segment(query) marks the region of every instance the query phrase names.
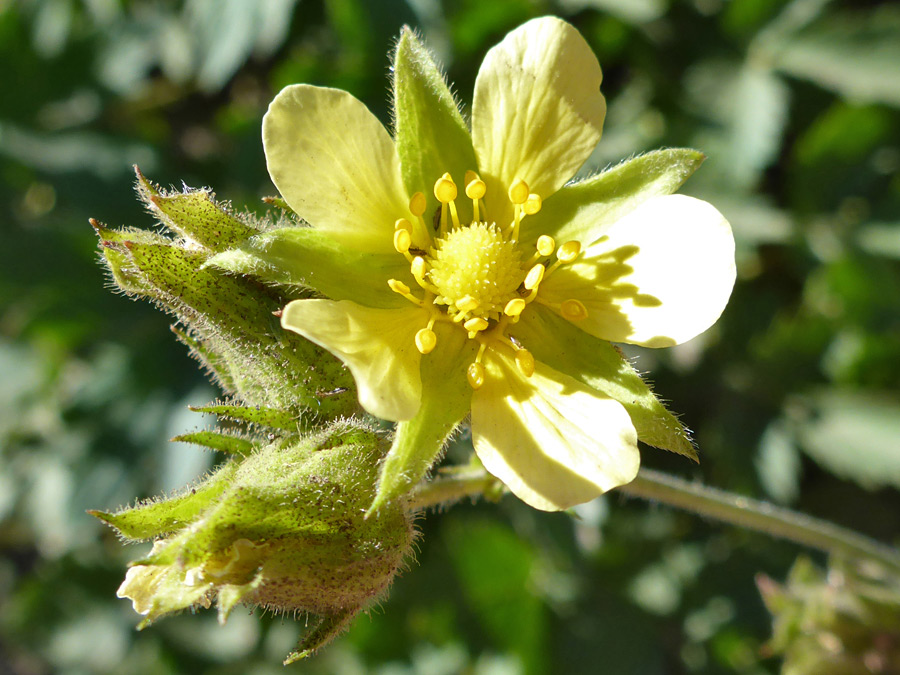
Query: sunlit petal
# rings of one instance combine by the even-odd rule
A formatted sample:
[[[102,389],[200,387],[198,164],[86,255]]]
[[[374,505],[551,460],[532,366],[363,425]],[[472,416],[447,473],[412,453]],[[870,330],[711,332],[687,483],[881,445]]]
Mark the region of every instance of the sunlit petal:
[[[395,421],[412,419],[420,405],[422,387],[419,369],[421,356],[415,345],[415,333],[427,322],[427,313],[416,307],[397,309],[371,309],[352,302],[311,299],[293,301],[285,307],[281,320],[282,326],[299,334],[328,350],[343,361],[353,375],[358,388],[360,404],[371,414],[384,419]]]
[[[484,385],[474,393],[472,401],[472,430],[475,450],[488,471],[502,481],[518,497],[533,507],[547,511],[564,509],[590,500],[608,490],[631,481],[636,475],[639,465],[636,433],[627,412],[618,402],[539,362],[530,378],[520,373],[513,359],[499,351],[493,351],[486,365],[487,373]]]
[[[488,194],[503,194],[516,179],[524,180],[533,192],[546,199],[572,177],[592,152],[600,138],[606,108],[605,101],[599,90],[602,74],[598,61],[580,33],[570,25],[552,16],[530,21],[508,34],[502,42],[488,52],[477,77],[473,103],[472,134],[480,171],[488,186]],[[507,214],[492,214],[498,221]]]
[[[397,218],[408,217],[407,200],[401,177],[399,159],[390,135],[363,103],[344,91],[307,85],[293,85],[282,90],[271,103],[263,121],[263,139],[268,169],[273,181],[290,207],[302,218],[348,247],[376,252],[391,252],[393,227]]]
[[[658,347],[683,343],[709,328],[720,316],[730,296],[735,280],[734,241],[729,223],[714,207],[704,201],[680,195],[669,195],[649,200],[608,228],[603,236],[589,246],[575,263],[560,268],[542,283],[539,301],[557,310],[566,299],[577,299],[586,307],[588,316],[575,324],[585,331],[606,340]]]

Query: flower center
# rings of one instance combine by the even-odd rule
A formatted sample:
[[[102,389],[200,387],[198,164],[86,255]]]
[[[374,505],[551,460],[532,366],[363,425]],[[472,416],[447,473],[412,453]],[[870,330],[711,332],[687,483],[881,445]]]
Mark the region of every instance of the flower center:
[[[526,276],[521,264],[521,256],[515,242],[505,239],[496,225],[479,222],[450,232],[445,238],[438,241],[434,257],[425,260],[432,263],[427,278],[438,291],[433,301],[436,305],[445,305],[451,318],[462,311],[469,317],[479,317],[488,321],[497,320],[506,304],[512,297]]]
[[[543,235],[537,239],[535,252],[526,260],[518,241],[521,222],[524,217],[538,213],[542,204],[540,196],[531,193],[525,181],[517,180],[509,187],[508,196],[514,207],[514,220],[505,227],[482,219],[486,185],[474,172],[468,171],[465,178],[465,195],[473,201],[473,221],[466,225],[460,223],[456,206],[457,188],[450,175],[445,173],[434,185],[434,194],[441,205],[438,231],[434,232],[425,222],[426,199],[422,193],[415,193],[410,201],[410,210],[417,220],[414,224],[402,217],[395,222],[394,248],[408,259],[413,277],[424,292],[424,299],[414,295],[406,284],[396,279],[388,280],[390,288],[429,312],[428,322],[415,336],[416,347],[423,354],[429,354],[438,343],[433,328],[436,321],[447,321],[459,325],[480,344],[478,353],[467,374],[470,385],[476,390],[484,383],[485,371],[482,361],[487,349],[511,349],[521,374],[529,378],[534,371],[534,358],[528,350],[506,335],[506,327],[517,322],[529,304],[537,299],[541,281],[562,264],[574,261],[582,251],[578,241],[570,241],[557,248],[552,236]],[[585,318],[588,312],[579,300],[569,299],[556,310],[572,322]],[[557,260],[549,263],[555,251]]]

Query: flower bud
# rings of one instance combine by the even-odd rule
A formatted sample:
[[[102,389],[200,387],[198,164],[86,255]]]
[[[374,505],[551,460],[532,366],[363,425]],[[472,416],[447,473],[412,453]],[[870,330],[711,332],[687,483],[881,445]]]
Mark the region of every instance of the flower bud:
[[[374,497],[378,463],[383,454],[382,440],[375,432],[356,423],[340,422],[322,432],[283,445],[283,440],[263,447],[241,461],[230,461],[204,483],[181,497],[145,504],[113,514],[94,513],[129,539],[157,537],[149,556],[134,562],[117,594],[132,599],[135,610],[146,616],[140,628],[170,613],[193,607],[207,607],[216,602],[221,623],[238,603],[292,614],[298,611],[319,615],[321,623],[308,634],[288,660],[300,659],[335,637],[360,610],[383,593],[401,565],[414,536],[410,518],[401,501],[384,506],[373,518],[366,519],[365,512]]]

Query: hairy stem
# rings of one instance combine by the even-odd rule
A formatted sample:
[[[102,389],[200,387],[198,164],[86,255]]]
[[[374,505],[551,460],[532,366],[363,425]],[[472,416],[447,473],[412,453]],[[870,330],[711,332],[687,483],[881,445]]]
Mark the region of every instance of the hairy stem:
[[[753,530],[846,558],[867,559],[875,560],[896,572],[900,572],[900,551],[875,541],[858,533],[825,521],[761,501],[744,497],[648,469],[641,469],[636,479],[630,484],[618,488],[619,492],[686,510],[701,516]],[[437,479],[421,486],[413,495],[412,506],[417,509],[451,503],[465,497],[477,497],[496,489],[497,481],[482,469],[472,468],[448,477]]]

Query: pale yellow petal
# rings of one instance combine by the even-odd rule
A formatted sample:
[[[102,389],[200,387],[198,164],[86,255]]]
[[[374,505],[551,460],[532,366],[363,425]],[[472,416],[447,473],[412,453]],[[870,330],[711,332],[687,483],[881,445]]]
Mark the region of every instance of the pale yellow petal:
[[[546,199],[574,175],[591,153],[599,140],[606,109],[605,101],[599,90],[602,74],[598,61],[580,33],[568,23],[554,17],[544,17],[530,21],[508,34],[503,41],[488,52],[477,77],[473,102],[472,135],[481,174],[488,184],[488,195],[499,195],[487,207],[496,209],[497,202],[506,202],[506,191],[515,179],[525,180],[532,192]]]
[[[636,476],[639,466],[636,432],[626,411],[618,402],[539,362],[530,378],[521,374],[510,356],[492,349],[487,355],[485,384],[474,392],[472,402],[472,432],[476,453],[488,471],[499,479],[518,497],[533,507],[547,511],[560,510],[588,501],[613,488],[629,482]]]
[[[395,421],[411,419],[419,409],[422,389],[419,367],[421,355],[414,343],[415,333],[427,323],[427,312],[414,306],[401,309],[373,309],[348,301],[310,299],[293,301],[285,307],[281,320],[282,326],[303,336],[326,349],[342,360],[351,372],[357,385],[360,403],[367,412],[380,418]]]
[[[606,340],[655,347],[663,347],[683,343],[709,328],[720,316],[728,301],[735,281],[734,239],[729,223],[713,206],[704,201],[681,195],[668,195],[648,200],[608,228],[603,236],[587,248],[575,263],[561,267],[542,283],[538,300],[557,310],[566,299],[577,299],[587,308],[588,317],[575,323],[586,332]]]
[[[263,142],[270,176],[287,203],[300,217],[348,247],[375,252],[393,252],[392,238],[395,220],[402,217],[410,218],[405,190],[402,183],[399,159],[390,135],[363,103],[344,91],[301,84],[286,87],[273,100],[263,120]]]

